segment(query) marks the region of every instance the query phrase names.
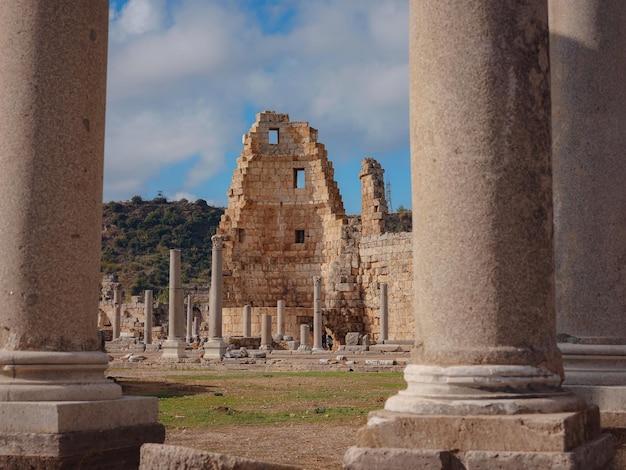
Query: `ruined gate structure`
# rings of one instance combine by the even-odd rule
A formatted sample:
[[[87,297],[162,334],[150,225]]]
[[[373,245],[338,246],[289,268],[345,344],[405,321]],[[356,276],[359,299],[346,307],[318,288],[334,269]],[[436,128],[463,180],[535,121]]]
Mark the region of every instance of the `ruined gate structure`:
[[[365,158],[359,176],[362,183],[362,216],[347,216],[325,146],[317,141],[318,131],[304,122],[291,122],[287,114],[265,111],[256,116],[256,121],[243,137],[244,147],[237,162],[228,196],[228,205],[217,232],[227,237],[224,246],[223,322],[225,335],[240,335],[242,331],[242,309],[246,304],[252,307],[252,334],[259,331],[261,314],[274,313],[278,300],[285,300],[286,335],[297,336],[301,323],[313,324],[313,276],[322,276],[323,325],[341,342],[346,332],[357,331],[378,336],[380,284],[387,283],[389,299],[389,337],[393,339],[411,339],[413,335],[412,292],[412,246],[410,233],[385,233],[385,224],[388,213],[384,194],[383,169],[373,158]]]

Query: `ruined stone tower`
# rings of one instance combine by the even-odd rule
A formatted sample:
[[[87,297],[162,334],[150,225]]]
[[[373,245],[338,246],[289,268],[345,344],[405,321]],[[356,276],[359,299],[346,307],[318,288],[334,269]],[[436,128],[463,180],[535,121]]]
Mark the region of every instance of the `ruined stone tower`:
[[[256,121],[243,139],[243,147],[228,193],[228,205],[217,232],[226,236],[223,250],[224,268],[222,304],[225,335],[240,335],[243,329],[242,307],[251,305],[252,335],[260,334],[262,314],[275,314],[277,300],[285,300],[285,334],[296,336],[301,324],[313,325],[313,278],[318,275],[322,280],[321,298],[323,313],[323,327],[341,343],[346,332],[355,331],[378,335],[379,283],[388,283],[392,310],[390,330],[393,337],[403,339],[412,329],[410,301],[411,269],[410,233],[385,234],[387,211],[381,165],[372,158],[364,159],[360,173],[362,192],[363,216],[347,216],[324,145],[317,141],[317,131],[304,122],[289,122],[289,115],[266,111],[257,115]]]
[[[362,194],[362,236],[379,235],[385,232],[386,226],[386,219],[388,212],[387,202],[385,196],[384,175],[384,171],[379,163],[374,158],[365,158],[362,162],[361,172],[358,174],[361,180]]]
[[[275,307],[277,300],[284,299],[287,310],[296,311],[296,315],[287,315],[294,322],[308,320],[294,318],[308,316],[313,300],[313,276],[320,276],[327,280],[327,260],[337,258],[341,250],[341,234],[347,220],[341,196],[334,178],[334,171],[323,144],[317,142],[317,131],[304,122],[289,122],[289,115],[266,111],[259,114],[248,134],[243,137],[244,148],[239,159],[228,194],[229,202],[217,232],[228,237],[224,245],[224,308],[239,308],[247,303],[253,307]],[[330,290],[322,288],[322,296]],[[237,313],[232,320],[237,322]],[[298,309],[305,309],[298,314]]]

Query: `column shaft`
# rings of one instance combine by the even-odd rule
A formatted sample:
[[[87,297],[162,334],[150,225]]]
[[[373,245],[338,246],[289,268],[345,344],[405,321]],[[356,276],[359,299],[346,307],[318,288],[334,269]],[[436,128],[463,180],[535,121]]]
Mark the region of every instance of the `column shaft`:
[[[80,8],[71,1],[59,2],[30,1],[2,2],[0,9],[0,165],[0,209],[3,227],[0,231],[0,288],[3,306],[0,316],[0,348],[4,350],[98,351],[97,319],[100,266],[104,125],[107,37],[106,18],[108,14],[105,1],[96,1],[88,8]],[[72,16],[67,10],[73,8],[81,10]]]
[[[313,350],[318,350],[323,351],[322,344],[322,320],[321,297],[321,277],[316,276],[313,278],[314,282],[314,318],[313,325],[314,329],[313,334],[314,343],[313,346]]]
[[[163,351],[162,358],[178,360],[186,357],[185,350],[184,332],[185,328],[184,303],[181,273],[181,250],[177,249],[171,249],[170,254],[169,289],[168,320],[168,335],[167,339],[163,344]]]
[[[626,171],[626,88],[623,83],[626,72],[626,3],[616,0],[550,0],[551,51],[553,95],[556,291],[558,331],[564,341],[581,344],[626,346],[626,319],[623,312],[626,301],[626,276],[622,275],[626,253],[626,193],[623,188]]]
[[[221,235],[214,235],[212,238],[212,262],[211,283],[209,305],[209,341],[204,344],[205,353],[204,357],[217,359],[223,357],[226,351],[226,345],[223,340],[222,335],[222,291],[223,273],[222,268],[223,242],[225,237]]]
[[[623,273],[626,256],[626,193],[623,188],[626,177],[626,88],[623,83],[626,72],[626,3],[618,0],[550,0],[551,59],[555,220],[555,248],[557,331],[565,367],[565,386],[575,391],[600,408],[604,428],[626,428],[626,318],[623,313],[626,302],[626,277]]]
[[[285,301],[281,299],[277,301],[277,335],[282,339],[285,334]]]
[[[144,324],[144,343],[147,345],[152,343],[152,331],[153,303],[153,290],[144,290],[144,317],[145,315]]]
[[[265,350],[272,350],[272,324],[271,320],[272,316],[269,314],[263,314],[261,318],[261,342],[260,349]]]
[[[120,338],[121,309],[122,305],[121,292],[121,284],[117,283],[113,285],[113,307],[112,330],[112,339],[114,340]]]
[[[165,428],[157,423],[157,401],[152,397],[122,398],[120,386],[104,377],[109,357],[100,350],[97,327],[100,266],[106,71],[109,2],[105,0],[18,0],[0,3],[0,246],[0,407],[0,468],[69,468],[78,465],[92,469],[138,467],[140,445],[145,442],[163,442]]]
[[[181,328],[181,319],[183,319],[183,313],[180,307],[183,302],[183,294],[181,276],[181,250],[174,249],[170,251],[169,291],[168,318],[169,325],[168,330],[168,340],[178,340],[182,338],[183,334],[183,328]]]
[[[186,322],[187,320],[186,329],[186,339],[189,344],[193,341],[193,308],[192,299],[190,295],[187,298],[187,309]]]
[[[388,291],[387,284],[384,283],[380,285],[380,329],[379,340],[384,341],[388,339]]]
[[[250,337],[251,335],[251,306],[246,304],[243,308],[243,331],[242,333],[244,337]]]
[[[223,249],[221,236],[216,235],[212,237],[212,265],[210,295],[209,320],[209,339],[222,338],[222,255]]]

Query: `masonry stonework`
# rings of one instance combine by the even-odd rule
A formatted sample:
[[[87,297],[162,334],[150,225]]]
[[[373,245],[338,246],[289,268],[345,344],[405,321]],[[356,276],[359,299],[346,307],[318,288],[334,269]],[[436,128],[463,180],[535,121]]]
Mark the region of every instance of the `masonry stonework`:
[[[383,177],[384,171],[375,159],[365,158],[360,172],[363,212],[361,216],[346,216],[340,192],[334,179],[334,171],[323,144],[317,142],[318,132],[305,122],[291,122],[288,115],[267,111],[257,114],[257,120],[243,138],[244,148],[239,157],[228,194],[228,205],[217,232],[227,237],[224,244],[224,272],[223,317],[225,335],[239,335],[242,327],[241,308],[249,303],[252,313],[252,333],[258,330],[262,313],[275,312],[277,300],[285,300],[285,334],[297,337],[300,323],[312,325],[313,310],[314,276],[321,276],[322,282],[323,327],[341,342],[348,331],[367,333],[376,338],[378,334],[379,283],[385,282],[389,285],[390,339],[408,339],[412,337],[412,301],[411,236],[406,233],[395,234],[385,233],[387,213]]]

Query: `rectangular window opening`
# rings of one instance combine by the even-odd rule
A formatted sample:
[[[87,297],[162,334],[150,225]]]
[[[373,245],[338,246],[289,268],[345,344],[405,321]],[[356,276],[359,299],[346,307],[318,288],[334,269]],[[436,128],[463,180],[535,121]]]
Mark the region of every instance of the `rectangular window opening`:
[[[295,243],[299,244],[303,244],[305,240],[305,231],[303,230],[296,230],[295,233]]]
[[[278,144],[279,142],[279,129],[277,128],[271,128],[273,129],[269,129],[269,144]]]
[[[295,169],[294,170],[294,188],[304,188],[305,186],[305,172],[304,168],[297,168]]]
[[[239,243],[243,243],[245,238],[245,229],[241,229],[241,228],[237,230],[237,238]]]

